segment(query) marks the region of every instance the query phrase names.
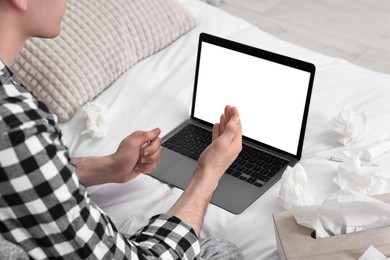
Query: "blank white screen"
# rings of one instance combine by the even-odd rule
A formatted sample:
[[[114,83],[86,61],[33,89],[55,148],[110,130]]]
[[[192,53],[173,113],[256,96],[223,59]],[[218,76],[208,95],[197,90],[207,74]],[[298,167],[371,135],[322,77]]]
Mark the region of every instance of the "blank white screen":
[[[310,73],[224,48],[203,42],[199,67],[196,100],[194,116],[207,122],[212,123],[218,122],[225,105],[229,104],[238,108],[243,128],[243,135],[292,154],[296,155],[298,146],[305,104],[310,78]]]

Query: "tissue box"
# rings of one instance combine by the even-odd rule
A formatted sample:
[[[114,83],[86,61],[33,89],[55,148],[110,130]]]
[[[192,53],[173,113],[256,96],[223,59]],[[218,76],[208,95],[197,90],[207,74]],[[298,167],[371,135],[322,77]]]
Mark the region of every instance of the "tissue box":
[[[315,239],[313,230],[297,224],[292,213],[288,211],[273,214],[278,254],[280,260],[305,259],[314,259],[319,260],[324,259],[359,259],[371,244],[382,253],[388,257],[390,256],[390,227],[372,229],[363,231],[324,238]],[[390,193],[374,196],[375,198],[390,204]]]

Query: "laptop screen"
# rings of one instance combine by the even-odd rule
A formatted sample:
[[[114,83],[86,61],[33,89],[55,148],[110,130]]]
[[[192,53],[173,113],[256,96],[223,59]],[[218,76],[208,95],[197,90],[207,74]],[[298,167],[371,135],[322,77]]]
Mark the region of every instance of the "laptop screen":
[[[251,139],[286,152],[293,155],[297,155],[301,136],[301,130],[305,125],[304,114],[306,101],[310,99],[311,83],[311,73],[307,71],[276,62],[269,59],[270,53],[266,52],[267,59],[245,53],[206,42],[201,42],[200,55],[197,66],[197,78],[193,108],[193,117],[212,124],[218,122],[225,105],[229,104],[238,108],[243,128],[243,135]]]

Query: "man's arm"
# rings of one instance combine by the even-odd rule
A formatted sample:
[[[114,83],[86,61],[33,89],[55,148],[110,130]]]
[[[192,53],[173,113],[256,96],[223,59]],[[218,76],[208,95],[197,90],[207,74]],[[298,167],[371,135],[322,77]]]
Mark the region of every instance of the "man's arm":
[[[224,114],[221,115],[220,123],[213,126],[213,140],[212,144],[208,146],[199,158],[198,165],[194,173],[194,177],[179,199],[169,211],[169,213],[179,218],[192,227],[198,236],[202,226],[205,213],[208,205],[220,179],[226,170],[237,157],[242,148],[242,129],[237,108],[226,106]]]
[[[52,258],[71,259],[152,259],[159,255],[175,259],[193,259],[200,253],[199,244],[193,229],[177,218],[164,214],[153,217],[142,229],[129,239],[118,232],[111,219],[97,206],[90,200],[86,188],[80,184],[76,174],[76,169],[70,162],[67,148],[62,144],[60,131],[54,119],[36,106],[31,107],[33,103],[30,98],[24,103],[25,96],[29,93],[24,93],[17,98],[9,99],[15,102],[12,106],[4,106],[1,112],[3,118],[13,119],[2,122],[0,126],[8,130],[2,133],[0,140],[0,209],[0,216],[1,220],[0,231],[4,238],[21,246],[31,258],[44,259]],[[33,116],[40,114],[44,117],[22,123],[28,117],[22,110],[27,107],[29,115],[34,111]],[[5,87],[12,93],[17,92],[11,84]]]
[[[199,244],[193,229],[177,218],[164,214],[153,217],[136,235],[129,239],[118,231],[110,218],[96,205],[90,200],[87,189],[80,183],[74,166],[71,162],[67,148],[61,140],[61,133],[57,123],[44,104],[38,101],[28,92],[11,80],[9,73],[3,68],[0,73],[0,99],[8,104],[1,107],[0,126],[2,133],[0,137],[0,206],[0,232],[5,239],[21,246],[31,258],[42,259],[55,258],[72,259],[151,259],[159,255],[176,259],[193,259],[200,253]],[[127,170],[134,169],[147,172],[153,168],[155,159],[161,151],[159,136],[160,131],[157,129],[149,132],[137,132],[123,141],[114,156],[120,162],[129,162],[129,157],[135,154],[136,158],[132,164],[122,163],[118,171],[125,173],[121,181],[133,177]],[[92,158],[83,174],[87,173],[93,168],[111,165],[102,159],[98,165]],[[83,161],[79,166],[83,168]],[[169,244],[162,242],[169,240]]]
[[[150,131],[137,131],[125,138],[120,144],[116,152],[111,155],[100,157],[86,157],[72,158],[72,163],[77,167],[77,174],[80,179],[80,182],[87,186],[109,183],[123,183],[135,178],[142,173],[151,173],[155,171],[160,160],[160,156],[162,152],[161,141],[158,135],[162,132],[157,128]]]

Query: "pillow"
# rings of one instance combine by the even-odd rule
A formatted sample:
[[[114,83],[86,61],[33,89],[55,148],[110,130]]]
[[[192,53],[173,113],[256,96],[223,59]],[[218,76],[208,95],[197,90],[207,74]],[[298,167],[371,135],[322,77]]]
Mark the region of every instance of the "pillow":
[[[57,115],[60,121],[64,122],[71,118],[84,103],[91,100],[109,86],[123,73],[139,61],[153,54],[169,44],[195,26],[194,18],[175,0],[69,0],[67,10],[63,20],[61,35],[54,39],[30,39],[26,44],[11,68],[23,83],[37,98],[46,103],[50,110]]]

